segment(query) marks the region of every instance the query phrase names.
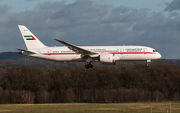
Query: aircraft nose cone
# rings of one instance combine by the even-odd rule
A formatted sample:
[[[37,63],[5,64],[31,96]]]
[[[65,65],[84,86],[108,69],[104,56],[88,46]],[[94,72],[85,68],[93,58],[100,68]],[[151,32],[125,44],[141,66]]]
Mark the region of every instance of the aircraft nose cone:
[[[158,58],[159,60],[162,56],[159,52],[157,56]]]
[[[156,54],[152,55],[152,59],[156,60],[154,59],[160,59],[162,57],[160,53],[156,52],[158,53],[154,53]]]

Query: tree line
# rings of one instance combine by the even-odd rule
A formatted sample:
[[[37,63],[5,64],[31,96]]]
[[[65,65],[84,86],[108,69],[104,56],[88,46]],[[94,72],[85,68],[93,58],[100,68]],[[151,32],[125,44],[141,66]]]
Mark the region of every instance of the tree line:
[[[131,66],[105,66],[95,65],[93,69],[86,70],[83,65],[69,66],[70,65],[62,66],[57,68],[53,68],[37,66],[16,66],[4,68],[0,68],[0,104],[31,103],[61,103],[72,102],[103,103],[136,102],[157,102],[169,100],[180,101],[180,65],[176,63],[171,64],[159,62],[154,62],[148,67],[144,64],[139,64]]]

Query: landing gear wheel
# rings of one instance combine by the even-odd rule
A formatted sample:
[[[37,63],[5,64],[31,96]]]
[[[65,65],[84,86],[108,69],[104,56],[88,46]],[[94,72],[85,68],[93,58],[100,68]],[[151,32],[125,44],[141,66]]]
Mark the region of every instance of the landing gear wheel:
[[[89,68],[93,68],[93,65],[91,64],[89,64]]]
[[[89,65],[87,63],[85,66],[86,69],[89,69]]]
[[[85,67],[86,69],[93,68],[93,65],[91,64],[86,64]]]

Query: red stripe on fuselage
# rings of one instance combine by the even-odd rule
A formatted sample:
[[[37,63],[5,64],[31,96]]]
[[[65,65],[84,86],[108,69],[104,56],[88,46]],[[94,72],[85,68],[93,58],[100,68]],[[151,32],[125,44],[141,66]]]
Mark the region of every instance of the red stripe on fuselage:
[[[144,54],[157,54],[154,52],[100,52],[103,53],[116,54],[135,54],[133,55],[137,54],[135,55]],[[78,55],[78,53],[42,53],[45,55]]]
[[[42,53],[45,55],[77,55],[79,53]]]
[[[110,54],[157,54],[154,52],[110,52]]]

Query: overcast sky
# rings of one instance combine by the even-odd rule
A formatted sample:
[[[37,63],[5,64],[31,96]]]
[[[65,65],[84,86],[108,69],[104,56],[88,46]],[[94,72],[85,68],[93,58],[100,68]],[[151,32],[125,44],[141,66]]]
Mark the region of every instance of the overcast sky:
[[[16,51],[15,48],[19,48],[26,49],[24,42],[17,26],[20,25],[24,25],[28,27],[45,45],[52,46],[63,46],[59,43],[51,38],[57,38],[71,43],[75,45],[82,46],[86,45],[90,46],[107,45],[141,45],[148,46],[154,48],[159,51],[162,55],[164,59],[180,59],[180,0],[0,0],[0,52],[11,51]]]

